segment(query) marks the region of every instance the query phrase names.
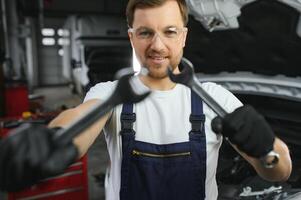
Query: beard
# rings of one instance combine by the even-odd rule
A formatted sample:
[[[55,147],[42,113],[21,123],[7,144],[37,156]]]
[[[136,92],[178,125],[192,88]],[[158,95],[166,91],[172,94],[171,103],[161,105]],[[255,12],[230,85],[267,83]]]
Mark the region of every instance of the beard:
[[[171,66],[163,67],[167,69],[163,71],[161,71],[151,70],[150,67],[146,66],[146,67],[148,71],[148,76],[154,79],[163,79],[167,77],[168,77],[167,68],[168,67],[169,67]]]
[[[172,70],[173,71],[177,68],[180,62],[183,55],[183,50],[181,50],[181,52],[176,56],[172,58],[171,56],[167,56],[167,55],[163,53],[153,52],[155,53],[151,52],[147,53],[146,58],[149,56],[155,55],[159,55],[163,57],[166,57],[164,58],[169,60],[169,62],[168,63],[156,64],[149,64],[146,62],[142,63],[142,68],[146,69],[147,73],[148,76],[154,79],[163,79],[167,77],[168,77],[168,75],[167,70],[169,66]]]

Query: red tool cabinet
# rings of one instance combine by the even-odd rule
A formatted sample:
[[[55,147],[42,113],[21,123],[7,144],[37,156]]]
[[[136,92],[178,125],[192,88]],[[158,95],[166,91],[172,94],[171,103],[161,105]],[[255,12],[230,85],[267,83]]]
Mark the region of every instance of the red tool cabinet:
[[[20,199],[27,200],[37,200],[35,199],[44,200],[88,200],[88,191],[87,168],[87,157],[85,156],[77,162],[72,165],[66,170],[64,174],[51,178],[44,180],[38,184],[31,187],[23,191],[8,194],[8,200],[16,200]]]
[[[7,85],[5,91],[5,109],[6,117],[14,117],[22,115],[22,112],[30,110],[29,109],[28,91],[26,85],[18,84],[9,84],[11,85]]]
[[[37,184],[31,187],[19,192],[9,193],[7,195],[9,200],[88,200],[88,185],[87,162],[87,156],[85,155],[79,160],[73,164],[61,175],[44,180]],[[8,129],[0,128],[0,137],[5,137],[8,133]]]

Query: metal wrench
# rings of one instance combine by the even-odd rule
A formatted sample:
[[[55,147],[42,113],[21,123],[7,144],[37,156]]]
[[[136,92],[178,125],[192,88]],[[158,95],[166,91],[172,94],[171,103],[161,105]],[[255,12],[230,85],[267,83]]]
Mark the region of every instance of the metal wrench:
[[[116,106],[123,103],[135,103],[140,101],[147,97],[150,93],[150,90],[146,90],[141,88],[142,87],[137,87],[137,81],[138,77],[134,75],[133,70],[126,68],[116,73],[121,76],[113,93],[106,101],[98,103],[90,109],[87,113],[77,120],[75,121],[65,128],[61,129],[57,131],[54,137],[55,143],[56,145],[63,146],[69,143],[72,139],[83,131],[91,125],[97,120],[99,119],[109,112]]]
[[[77,157],[76,152],[76,146],[72,144],[73,139],[97,120],[112,110],[116,106],[123,103],[138,102],[142,100],[150,94],[150,90],[139,87],[138,77],[133,75],[132,70],[126,70],[118,82],[114,91],[108,100],[98,103],[74,122],[65,128],[59,129],[55,131],[50,130],[44,126],[25,123],[16,129],[14,129],[10,135],[0,141],[0,190],[7,191],[18,191],[34,184],[43,179],[61,174]],[[62,159],[62,163],[57,163],[61,161]]]
[[[201,97],[204,102],[219,116],[218,120],[214,120],[215,124],[212,124],[212,129],[217,133],[221,133],[222,129],[222,119],[226,116],[224,115],[228,114],[226,110],[215,101],[202,87],[200,83],[196,77],[194,73],[194,69],[193,65],[188,59],[184,58],[182,58],[181,63],[183,66],[183,70],[178,74],[173,74],[172,70],[168,67],[168,73],[169,77],[173,82],[182,84],[190,88],[200,97]],[[272,168],[273,167],[278,163],[279,159],[279,154],[273,151],[271,151],[266,155],[258,159],[262,160],[261,161],[264,167],[268,168]]]

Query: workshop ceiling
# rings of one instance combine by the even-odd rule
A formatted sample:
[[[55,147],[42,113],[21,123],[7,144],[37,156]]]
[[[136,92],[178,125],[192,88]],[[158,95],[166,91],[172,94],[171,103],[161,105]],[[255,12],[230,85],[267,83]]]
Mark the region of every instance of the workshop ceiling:
[[[127,1],[125,0],[111,1],[113,0],[45,0],[41,1],[37,0],[17,0],[19,8],[23,11],[24,15],[33,15],[37,16],[39,12],[41,2],[43,2],[43,11],[45,16],[62,16],[62,17],[74,14],[119,14],[124,15],[124,13]]]

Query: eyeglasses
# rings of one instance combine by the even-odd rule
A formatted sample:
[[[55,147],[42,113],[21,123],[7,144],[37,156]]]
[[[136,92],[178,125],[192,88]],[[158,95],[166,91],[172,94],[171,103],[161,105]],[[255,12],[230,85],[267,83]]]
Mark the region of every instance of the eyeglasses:
[[[187,27],[180,28],[174,27],[168,27],[163,29],[158,32],[156,32],[152,29],[144,27],[140,28],[138,28],[136,29],[132,28],[128,29],[128,31],[133,33],[137,39],[141,40],[142,41],[150,41],[154,38],[156,34],[158,34],[161,40],[165,42],[174,42],[178,41],[183,32],[187,32]]]

